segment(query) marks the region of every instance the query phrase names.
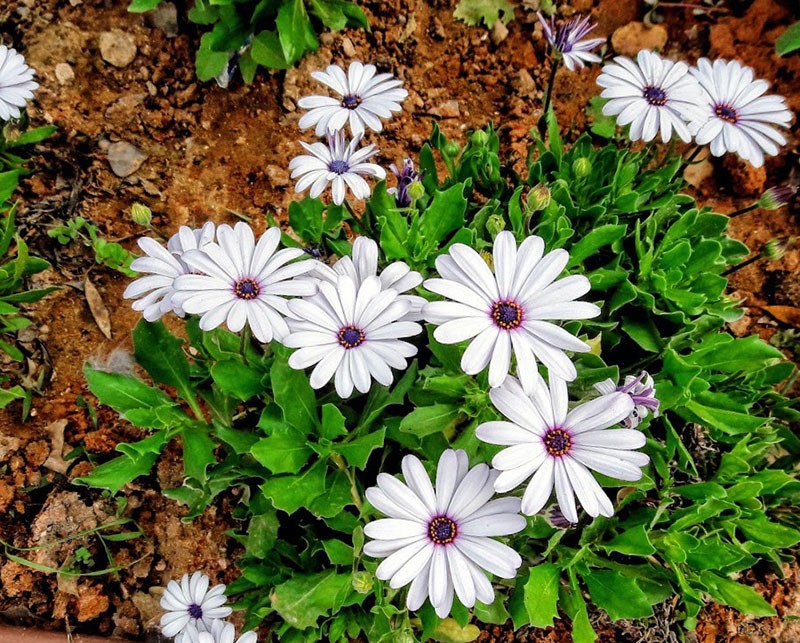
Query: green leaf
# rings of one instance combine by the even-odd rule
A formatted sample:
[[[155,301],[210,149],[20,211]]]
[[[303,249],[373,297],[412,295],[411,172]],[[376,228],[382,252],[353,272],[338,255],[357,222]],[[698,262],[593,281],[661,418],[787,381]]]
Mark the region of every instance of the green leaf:
[[[769,520],[763,515],[753,519],[740,519],[734,524],[750,539],[770,547],[781,548],[786,548],[791,547],[800,542],[800,532],[794,529]]]
[[[331,562],[336,565],[351,565],[354,557],[354,551],[352,546],[348,545],[340,540],[334,539],[322,541],[323,547]]]
[[[514,6],[507,0],[460,0],[454,11],[454,17],[463,21],[469,25],[475,26],[483,22],[486,26],[491,28],[495,23],[499,19],[506,23],[510,21],[514,15]]]
[[[283,0],[278,12],[276,23],[278,30],[278,35],[284,58],[290,66],[302,57],[306,51],[317,49],[318,43],[306,11],[303,0]]]
[[[297,475],[288,475],[272,477],[265,483],[261,487],[262,492],[271,499],[274,506],[290,514],[307,505],[325,492],[325,463],[317,463],[305,472]]]
[[[247,538],[245,543],[246,547],[247,555],[257,558],[265,558],[272,549],[276,543],[278,538],[279,520],[276,511],[271,507],[267,507],[265,512],[253,515],[248,526]]]
[[[446,431],[454,426],[460,415],[460,409],[456,404],[438,404],[415,408],[412,412],[405,416],[400,424],[400,431],[413,434],[418,437],[423,437],[437,433]]]
[[[800,21],[796,22],[783,32],[776,40],[776,51],[780,56],[784,56],[787,54],[800,49]]]
[[[155,434],[139,442],[130,444],[120,444],[117,448],[123,455],[98,466],[87,475],[74,480],[79,483],[110,490],[112,494],[116,494],[125,485],[139,476],[148,474],[151,470],[167,441],[167,433],[162,431]]]
[[[624,237],[627,229],[627,225],[617,225],[607,224],[595,228],[573,245],[570,251],[570,256],[569,267],[577,266],[588,258],[597,253],[600,248],[611,245]]]
[[[351,590],[351,579],[349,574],[337,574],[334,570],[308,575],[298,575],[290,580],[276,586],[270,596],[272,606],[288,624],[300,630],[315,626],[318,618],[329,614],[343,604]]]
[[[199,80],[203,81],[207,81],[219,76],[226,67],[229,60],[229,54],[225,51],[214,51],[212,47],[214,36],[211,32],[203,34],[201,38],[201,43],[196,53],[195,61],[196,73]]]
[[[429,252],[438,250],[450,233],[461,228],[465,225],[465,214],[467,206],[467,200],[463,197],[464,187],[463,183],[457,183],[446,190],[436,192],[430,204],[425,211],[420,224],[420,235],[426,246],[425,258]]]
[[[304,372],[293,369],[282,359],[275,359],[270,371],[270,379],[273,396],[277,405],[281,408],[285,421],[292,426],[306,434],[312,433],[318,421],[316,406],[316,395],[309,383],[308,378]]]
[[[208,426],[201,423],[195,423],[184,428],[181,434],[183,442],[184,471],[187,477],[193,478],[204,484],[207,479],[206,472],[209,466],[217,462],[214,453],[217,444],[208,436]]]
[[[265,374],[255,367],[246,365],[239,360],[227,360],[214,363],[211,367],[210,372],[213,379],[223,393],[237,398],[243,402],[264,392],[262,381]]]
[[[561,572],[559,567],[551,563],[547,563],[530,568],[530,575],[524,590],[524,601],[530,623],[535,627],[542,628],[552,626],[554,621],[558,614],[557,604],[559,592],[559,583]]]
[[[322,420],[319,432],[320,436],[329,440],[334,440],[348,433],[345,427],[345,417],[335,405],[331,404],[326,404],[322,406]]]
[[[194,392],[191,384],[189,372],[189,363],[183,351],[183,341],[170,333],[161,321],[149,322],[141,319],[133,330],[134,354],[137,362],[145,369],[155,382],[167,385],[176,389],[181,397],[186,400],[194,400]]]
[[[656,551],[649,539],[645,525],[640,525],[635,527],[626,529],[621,533],[606,544],[602,546],[607,552],[616,552],[627,555],[644,557],[652,554]]]
[[[174,406],[174,401],[159,390],[149,386],[137,378],[127,375],[96,370],[86,364],[83,370],[90,389],[98,398],[100,402],[113,408],[123,415],[130,410],[143,408],[150,409],[166,406]]]
[[[597,606],[606,611],[612,621],[631,618],[645,618],[651,616],[653,612],[645,593],[639,588],[634,579],[612,570],[591,570],[583,575],[593,601]]]
[[[364,469],[371,454],[375,449],[380,448],[384,445],[385,433],[385,428],[381,428],[360,437],[352,442],[337,444],[333,447],[337,452],[341,453],[349,465],[358,469]]]
[[[0,389],[0,408],[4,408],[13,401],[19,399],[26,399],[25,391],[19,386],[14,386],[7,389]]]
[[[134,13],[139,13],[149,11],[155,8],[160,4],[161,0],[132,0],[132,1],[128,8],[128,11]]]
[[[760,617],[775,616],[776,612],[772,606],[759,594],[751,587],[722,577],[710,572],[702,572],[700,579],[706,586],[711,596],[717,601],[734,608],[744,613]]]
[[[271,435],[260,440],[251,447],[251,453],[256,460],[275,474],[286,473],[291,473],[295,474],[301,470],[313,453],[312,449],[307,445],[306,436],[293,427],[281,424],[272,424]]]

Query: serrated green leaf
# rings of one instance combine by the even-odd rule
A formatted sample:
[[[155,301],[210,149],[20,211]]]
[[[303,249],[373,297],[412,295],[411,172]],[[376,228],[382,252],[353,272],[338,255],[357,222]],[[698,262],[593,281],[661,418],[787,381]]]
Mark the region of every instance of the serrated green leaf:
[[[552,626],[554,620],[558,615],[557,605],[559,592],[559,583],[561,572],[559,567],[551,563],[545,563],[530,568],[530,576],[525,585],[525,604],[529,621],[533,626],[542,628]]]

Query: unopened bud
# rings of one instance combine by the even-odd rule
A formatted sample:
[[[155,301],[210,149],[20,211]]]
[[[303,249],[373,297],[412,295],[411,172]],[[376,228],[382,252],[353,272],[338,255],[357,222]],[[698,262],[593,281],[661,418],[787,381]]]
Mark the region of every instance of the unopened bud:
[[[491,270],[495,269],[494,268],[494,261],[492,252],[485,250],[481,250],[479,253]]]
[[[460,153],[460,147],[455,141],[451,141],[446,143],[442,150],[442,152],[446,157],[451,158],[455,158]]]
[[[486,223],[486,229],[489,233],[493,239],[502,231],[505,229],[505,221],[504,217],[498,214],[494,214],[489,216]]]
[[[417,201],[425,195],[425,190],[424,186],[421,181],[415,180],[409,185],[407,189],[407,193],[412,202]]]
[[[763,258],[773,262],[781,259],[786,253],[788,244],[788,240],[784,239],[773,238],[766,242],[760,253]]]
[[[588,158],[584,157],[580,157],[575,160],[572,165],[572,171],[576,178],[583,178],[587,176],[591,173],[592,167],[592,163]]]
[[[134,203],[131,208],[131,218],[136,224],[147,227],[151,226],[152,216],[152,212],[150,208],[141,203]]]
[[[374,579],[371,573],[365,571],[361,571],[353,574],[351,583],[353,588],[357,593],[364,594],[370,593],[374,584]]]
[[[758,202],[758,207],[764,209],[774,210],[782,207],[790,202],[796,193],[796,188],[787,184],[782,186],[774,186],[768,189],[763,193]]]
[[[530,191],[527,197],[527,204],[529,212],[537,212],[545,209],[549,205],[551,198],[551,194],[548,186],[540,183]]]
[[[472,144],[478,147],[482,147],[487,145],[489,141],[489,136],[485,131],[481,130],[476,130],[472,135],[471,140]]]

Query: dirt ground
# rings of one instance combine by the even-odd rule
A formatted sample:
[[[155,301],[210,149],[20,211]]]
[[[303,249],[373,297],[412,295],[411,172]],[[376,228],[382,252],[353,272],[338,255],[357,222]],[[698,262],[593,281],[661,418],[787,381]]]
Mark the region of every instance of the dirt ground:
[[[79,447],[92,454],[110,454],[118,443],[142,436],[103,408],[93,417],[81,369],[85,362],[131,365],[129,332],[139,317],[121,297],[128,279],[95,263],[82,245],[58,246],[45,232],[79,215],[96,224],[103,235],[135,251],[135,237],[144,232],[129,219],[131,205],[141,202],[153,209],[155,230],[168,237],[182,224],[231,221],[242,215],[263,228],[266,212],[282,217],[294,196],[287,161],[299,152],[296,100],[314,88],[307,72],[354,57],[399,74],[410,93],[404,112],[391,121],[379,141],[383,166],[417,154],[436,119],[447,136],[457,137],[492,120],[517,161],[525,157],[528,130],[537,122],[548,71],[543,38],[532,8],[536,1],[520,2],[507,32],[470,27],[453,20],[453,0],[360,2],[370,18],[371,30],[323,34],[321,48],[286,73],[261,73],[250,87],[236,80],[228,90],[195,81],[193,59],[199,34],[182,21],[175,36],[154,23],[152,16],[128,14],[124,0],[7,0],[0,4],[0,39],[23,52],[42,84],[29,113],[34,124],[57,124],[59,133],[36,149],[36,173],[25,181],[19,218],[22,233],[34,251],[50,260],[54,267],[35,280],[63,287],[30,311],[36,324],[19,335],[28,359],[16,376],[39,388],[28,421],[22,423],[18,406],[0,414],[0,536],[13,556],[17,548],[35,547],[28,557],[41,566],[75,571],[120,567],[110,575],[77,577],[42,573],[0,555],[0,619],[55,629],[141,637],[160,615],[156,597],[147,591],[184,572],[201,568],[220,582],[234,579],[237,544],[224,533],[234,526],[224,496],[200,519],[185,525],[180,506],[160,496],[159,488],[181,484],[179,452],[164,454],[154,475],[127,486],[119,500],[69,483],[91,467],[83,456],[65,463],[61,457]],[[774,40],[790,24],[792,0],[728,1],[726,12],[709,19],[678,8],[663,9],[664,25],[642,34],[629,24],[642,19],[647,6],[637,0],[574,0],[560,9],[562,15],[590,11],[619,53],[629,53],[656,40],[670,56],[692,61],[701,56],[737,58],[773,82],[773,91],[785,95],[792,111],[800,110],[800,55],[781,60],[774,53]],[[732,276],[733,295],[743,300],[749,313],[732,331],[772,338],[795,360],[800,354],[800,249],[794,247],[779,262],[756,262]],[[757,569],[750,578],[781,615],[771,619],[750,619],[721,606],[708,606],[693,637],[697,642],[800,641],[797,622],[783,616],[800,616],[798,566],[790,565],[783,579]],[[702,162],[690,171],[696,192],[723,213],[748,205],[765,187],[790,180],[800,183],[796,134],[780,155],[758,171],[734,160]],[[799,235],[797,210],[756,211],[732,220],[731,233],[756,251],[769,239]],[[561,124],[578,131],[585,126],[587,100],[596,93],[597,66],[572,74],[560,73],[555,98]],[[611,623],[595,614],[602,641],[677,641],[673,605],[667,604],[647,623]],[[95,532],[117,516],[134,519],[145,535],[132,541],[109,543],[107,552]],[[480,640],[569,641],[563,622],[555,630],[514,633],[505,628],[486,629]],[[99,42],[105,32],[135,44],[135,58],[120,68],[103,61]],[[84,293],[87,280],[96,287],[108,312],[111,338],[103,335]],[[124,178],[113,172],[108,159],[128,144],[139,167]],[[68,537],[67,543],[40,547]]]

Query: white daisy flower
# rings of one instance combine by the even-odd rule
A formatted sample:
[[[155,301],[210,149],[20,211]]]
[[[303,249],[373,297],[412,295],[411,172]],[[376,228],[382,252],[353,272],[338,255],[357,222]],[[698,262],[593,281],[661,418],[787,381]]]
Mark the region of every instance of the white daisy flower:
[[[325,72],[319,71],[312,72],[311,76],[327,86],[340,96],[336,97],[316,95],[301,98],[298,102],[298,106],[309,111],[300,118],[298,125],[302,130],[316,125],[315,132],[317,136],[341,130],[349,123],[350,131],[354,137],[362,137],[367,129],[379,132],[383,129],[382,119],[390,119],[394,112],[402,111],[401,104],[409,94],[402,86],[402,82],[388,73],[376,74],[377,70],[374,65],[354,61],[350,65],[346,75],[342,68],[337,65],[329,65]]]
[[[201,249],[187,251],[182,257],[189,268],[199,274],[181,275],[175,279],[173,299],[187,313],[202,315],[199,325],[202,330],[211,330],[225,323],[232,332],[240,332],[246,323],[260,342],[268,343],[274,338],[280,341],[289,331],[283,316],[288,313],[284,297],[313,295],[316,291],[315,281],[294,278],[315,269],[313,260],[288,263],[304,255],[300,248],[288,248],[277,250],[281,238],[280,229],[276,227],[268,229],[256,243],[252,229],[245,222],[240,222],[233,228],[224,224],[217,229],[217,242],[207,244]]]
[[[631,140],[652,141],[660,131],[662,142],[669,142],[674,133],[685,142],[692,141],[688,122],[703,112],[698,98],[701,92],[698,82],[688,73],[689,67],[684,63],[665,60],[653,52],[643,50],[638,53],[636,62],[626,57],[616,57],[613,63],[606,64],[597,80],[598,85],[604,88],[600,96],[609,100],[603,107],[603,114],[617,117],[617,125],[624,126],[630,124],[629,136]]]
[[[380,280],[382,290],[391,289],[399,293],[398,299],[407,300],[410,304],[408,313],[402,319],[406,321],[422,321],[421,308],[427,301],[420,296],[404,294],[420,285],[423,279],[419,272],[412,271],[406,263],[398,261],[387,266],[379,276],[378,269],[378,261],[379,251],[377,243],[370,238],[361,236],[355,239],[352,249],[352,258],[346,256],[341,258],[331,267],[326,264],[319,263],[314,274],[334,285],[340,275],[345,275],[353,279],[358,288],[368,277],[378,276]]]
[[[311,154],[297,156],[290,161],[289,168],[293,179],[300,177],[294,189],[298,193],[310,189],[309,194],[311,198],[318,198],[330,184],[333,201],[337,206],[344,202],[347,186],[357,200],[364,200],[370,196],[371,190],[369,185],[362,175],[384,179],[386,175],[385,170],[377,164],[366,162],[378,152],[373,144],[357,149],[362,137],[358,136],[348,143],[342,130],[328,135],[328,146],[320,142],[310,144],[299,142]]]
[[[645,437],[641,432],[631,429],[606,430],[629,416],[635,405],[629,395],[617,392],[594,399],[568,410],[567,382],[551,375],[549,388],[538,373],[532,393],[526,393],[515,378],[509,377],[502,386],[492,390],[489,394],[494,406],[510,421],[483,422],[476,430],[477,437],[484,442],[508,446],[493,458],[492,466],[502,472],[494,483],[496,492],[507,492],[530,478],[522,499],[521,510],[525,515],[534,515],[543,508],[554,488],[560,510],[570,522],[578,522],[575,495],[590,516],[613,516],[613,505],[588,469],[620,480],[635,481],[642,477],[641,468],[649,462],[648,456],[632,450],[645,445]]]
[[[586,352],[591,350],[587,344],[548,320],[578,320],[597,317],[601,311],[595,304],[574,300],[590,291],[590,281],[583,275],[573,275],[557,280],[569,261],[569,255],[563,248],[544,254],[544,241],[538,236],[527,237],[518,249],[512,232],[502,231],[495,238],[493,253],[494,274],[480,254],[463,244],[452,244],[448,254],[437,257],[436,267],[441,277],[424,281],[424,288],[453,300],[427,303],[422,312],[427,321],[439,325],[433,333],[436,340],[445,344],[453,344],[472,339],[461,360],[461,368],[473,376],[489,366],[489,385],[493,387],[501,385],[509,372],[512,352],[516,357],[518,375],[527,390],[533,385],[537,373],[536,360],[540,360],[553,373],[567,380],[576,379],[576,369],[564,351]]]
[[[770,84],[764,80],[754,80],[753,70],[735,61],[716,60],[713,64],[704,58],[698,61],[697,67],[690,70],[701,86],[703,110],[692,121],[691,125],[695,134],[696,143],[700,145],[710,144],[711,153],[715,156],[720,156],[727,152],[735,153],[756,167],[762,167],[765,154],[778,155],[780,146],[787,144],[786,138],[774,126],[788,127],[792,117],[783,97],[775,95],[764,95]]]
[[[611,378],[598,383],[593,386],[598,392],[604,395],[608,395],[619,392],[629,395],[635,405],[629,416],[622,420],[622,425],[626,428],[636,428],[646,416],[651,412],[655,418],[659,416],[660,403],[656,396],[655,384],[652,378],[645,370],[638,376],[626,376],[624,384],[618,387]]]
[[[536,13],[542,26],[544,35],[555,52],[563,58],[565,66],[571,71],[584,67],[586,63],[594,63],[601,62],[601,58],[590,51],[606,42],[605,38],[583,39],[598,25],[589,23],[590,17],[576,18],[556,25],[555,18],[551,17],[549,23],[540,11]]]
[[[33,92],[40,86],[33,79],[35,73],[25,62],[24,57],[15,50],[4,45],[0,45],[0,120],[6,121],[12,118],[18,118],[29,100],[33,98]]]
[[[191,625],[189,625],[182,636],[182,640],[176,639],[176,643],[257,643],[258,638],[256,632],[251,631],[243,634],[237,639],[234,625],[230,623],[220,620],[214,620],[208,631],[201,631]]]
[[[161,318],[164,314],[172,312],[180,317],[186,316],[183,310],[174,300],[174,281],[178,276],[193,273],[182,259],[185,252],[203,247],[214,240],[215,224],[208,221],[202,228],[193,230],[183,225],[169,240],[166,249],[152,238],[140,238],[137,243],[147,256],[136,258],[131,265],[132,270],[148,275],[131,282],[123,293],[123,298],[138,299],[132,305],[133,309],[142,312],[145,320],[152,322]]]
[[[175,579],[169,582],[159,604],[167,612],[161,617],[160,625],[163,636],[170,638],[182,635],[190,626],[199,631],[208,631],[215,620],[225,618],[232,613],[232,608],[223,606],[227,599],[224,593],[226,586],[220,583],[209,589],[210,579],[199,571],[190,575],[184,574],[179,584]]]
[[[299,371],[316,364],[310,376],[311,387],[318,389],[335,377],[335,389],[340,397],[347,398],[355,388],[362,393],[368,393],[373,379],[386,386],[393,382],[392,368],[405,369],[409,358],[417,353],[417,347],[399,339],[418,334],[422,329],[419,324],[402,320],[409,311],[410,304],[407,298],[401,298],[393,289],[383,289],[379,277],[367,276],[360,285],[351,275],[340,275],[334,283],[322,280],[319,284],[319,295],[308,299],[296,299],[289,302],[291,332],[284,340],[284,345],[299,349],[289,357],[289,365]]]
[[[526,520],[519,515],[520,501],[516,498],[492,499],[494,482],[499,474],[482,463],[470,469],[466,451],[446,450],[438,461],[435,490],[420,460],[410,454],[402,459],[402,469],[406,484],[385,473],[378,474],[377,486],[366,490],[366,497],[374,507],[389,517],[371,522],[365,527],[365,534],[373,540],[364,545],[366,555],[385,559],[377,568],[376,577],[389,581],[391,588],[398,589],[410,583],[406,603],[409,610],[418,610],[428,597],[439,618],[446,618],[451,610],[454,593],[463,605],[471,609],[477,601],[489,605],[494,599],[494,592],[486,572],[505,579],[514,578],[523,560],[517,552],[492,538],[517,533],[526,527]]]

